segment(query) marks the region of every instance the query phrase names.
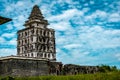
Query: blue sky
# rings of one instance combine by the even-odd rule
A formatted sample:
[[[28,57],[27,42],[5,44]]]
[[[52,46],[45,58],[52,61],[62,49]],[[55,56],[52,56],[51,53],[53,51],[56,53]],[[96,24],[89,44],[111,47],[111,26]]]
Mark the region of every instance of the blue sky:
[[[56,30],[56,41],[57,61],[62,61],[65,65],[65,63],[69,63],[83,65],[96,65],[105,64],[113,66],[114,65],[120,68],[120,0],[0,0],[0,15],[6,17],[14,19],[12,21],[2,25],[0,25],[0,56],[4,57],[2,56],[16,55],[16,39],[17,37],[16,32],[19,30],[24,28],[23,23],[24,25],[24,21],[26,21],[30,13],[32,8],[35,4],[39,5],[40,8],[45,18],[49,21],[50,25],[48,27]]]

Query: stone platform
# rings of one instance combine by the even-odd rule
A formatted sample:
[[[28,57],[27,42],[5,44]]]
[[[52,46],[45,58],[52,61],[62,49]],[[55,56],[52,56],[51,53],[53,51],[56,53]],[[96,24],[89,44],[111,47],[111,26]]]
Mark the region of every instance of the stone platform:
[[[23,76],[33,76],[48,75],[52,74],[56,75],[60,73],[57,72],[60,72],[59,69],[60,71],[59,66],[63,63],[59,62],[56,62],[50,61],[47,59],[43,59],[31,58],[25,57],[11,56],[7,56],[9,57],[4,57],[0,58],[0,76],[18,76],[16,77]]]

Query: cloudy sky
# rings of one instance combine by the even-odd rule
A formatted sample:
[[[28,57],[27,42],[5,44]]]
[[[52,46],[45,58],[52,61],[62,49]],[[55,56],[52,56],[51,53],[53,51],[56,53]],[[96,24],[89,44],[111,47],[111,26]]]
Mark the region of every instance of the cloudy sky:
[[[0,56],[4,57],[2,56],[16,55],[16,39],[17,37],[16,32],[19,30],[24,28],[23,24],[27,19],[28,18],[32,8],[35,4],[39,5],[39,7],[41,10],[45,18],[49,21],[50,25],[47,27],[55,29],[56,33],[56,41],[57,61],[62,61],[65,65],[65,63],[69,63],[83,65],[96,65],[105,64],[113,66],[114,65],[120,68],[120,0],[0,0],[0,15],[6,17],[10,18],[13,20],[12,21],[2,25],[0,25]]]

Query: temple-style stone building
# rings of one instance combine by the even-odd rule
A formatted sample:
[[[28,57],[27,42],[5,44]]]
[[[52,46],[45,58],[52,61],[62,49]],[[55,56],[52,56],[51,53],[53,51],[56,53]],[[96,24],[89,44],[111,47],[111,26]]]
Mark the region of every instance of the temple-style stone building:
[[[18,31],[17,34],[17,56],[14,56],[0,57],[0,76],[34,76],[44,75],[48,75],[52,74],[53,75],[60,74],[62,66],[62,63],[60,62],[56,62],[56,57],[55,40],[55,33],[54,29],[47,28],[47,27],[49,24],[47,20],[45,20],[38,6],[36,4],[33,8],[31,13],[28,19],[25,23],[24,26],[26,27],[23,29]]]
[[[36,4],[33,8],[31,13],[28,19],[25,23],[25,25],[24,23],[25,29],[20,30],[17,32],[18,36],[17,41],[17,55],[19,56],[23,56],[37,58],[45,58],[51,60],[56,60],[56,56],[55,43],[55,35],[54,37],[55,32],[54,29],[47,28],[48,23],[49,24],[47,20],[45,20],[38,6]]]

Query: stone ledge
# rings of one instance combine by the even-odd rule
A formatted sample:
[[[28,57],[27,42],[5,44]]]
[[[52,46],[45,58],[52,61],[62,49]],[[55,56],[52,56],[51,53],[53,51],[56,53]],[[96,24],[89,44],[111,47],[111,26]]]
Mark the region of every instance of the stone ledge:
[[[50,61],[48,59],[44,58],[35,58],[29,57],[17,56],[9,56],[5,57],[0,57],[0,60],[11,59],[23,59],[27,60],[25,59],[32,60],[39,60],[46,61]]]

